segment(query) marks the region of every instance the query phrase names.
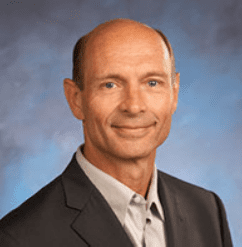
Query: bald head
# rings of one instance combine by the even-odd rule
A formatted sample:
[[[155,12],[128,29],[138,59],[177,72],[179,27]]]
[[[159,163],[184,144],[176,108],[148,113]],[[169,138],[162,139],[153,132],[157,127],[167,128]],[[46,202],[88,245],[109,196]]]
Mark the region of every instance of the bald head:
[[[73,54],[73,79],[81,90],[85,89],[84,88],[84,84],[86,67],[86,60],[94,50],[97,52],[101,50],[105,53],[105,46],[111,46],[116,50],[120,45],[118,44],[122,43],[122,49],[130,49],[130,53],[134,49],[132,48],[137,47],[137,43],[147,41],[147,46],[150,43],[156,44],[160,49],[160,46],[170,59],[172,83],[174,82],[175,76],[175,61],[173,51],[171,46],[169,42],[163,33],[159,30],[151,28],[146,25],[132,20],[126,19],[115,19],[101,24],[84,36],[79,39],[75,46]],[[132,47],[132,43],[134,44]]]

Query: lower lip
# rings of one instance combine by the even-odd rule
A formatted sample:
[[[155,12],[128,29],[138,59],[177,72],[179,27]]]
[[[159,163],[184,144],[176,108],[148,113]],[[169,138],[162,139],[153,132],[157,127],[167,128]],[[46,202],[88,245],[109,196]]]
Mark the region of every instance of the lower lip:
[[[123,128],[113,127],[115,131],[120,137],[125,138],[141,138],[145,136],[145,135],[149,133],[150,129],[155,125],[151,125],[153,126],[142,128],[138,128],[134,129],[128,128]]]

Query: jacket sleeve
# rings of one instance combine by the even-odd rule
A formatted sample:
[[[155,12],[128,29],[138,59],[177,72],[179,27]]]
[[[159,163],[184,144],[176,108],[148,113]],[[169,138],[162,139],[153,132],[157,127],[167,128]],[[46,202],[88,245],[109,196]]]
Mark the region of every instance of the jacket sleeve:
[[[225,210],[224,206],[220,198],[214,193],[213,192],[217,205],[218,205],[218,209],[220,224],[221,237],[222,239],[223,247],[233,247],[233,246],[230,233],[228,224]]]

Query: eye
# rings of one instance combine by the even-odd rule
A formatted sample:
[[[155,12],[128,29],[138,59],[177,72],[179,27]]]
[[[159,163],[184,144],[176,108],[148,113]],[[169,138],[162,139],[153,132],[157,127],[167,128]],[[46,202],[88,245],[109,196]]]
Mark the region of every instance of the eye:
[[[154,87],[159,83],[157,81],[153,80],[152,80],[147,83],[151,86],[149,87]]]
[[[116,86],[113,82],[109,82],[105,84],[105,87],[108,88],[114,88]]]

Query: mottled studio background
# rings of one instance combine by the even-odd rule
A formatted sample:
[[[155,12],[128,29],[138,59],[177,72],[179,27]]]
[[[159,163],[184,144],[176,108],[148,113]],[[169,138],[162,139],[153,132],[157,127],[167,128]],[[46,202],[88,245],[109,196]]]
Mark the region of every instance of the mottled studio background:
[[[167,35],[174,49],[178,70],[181,74],[181,82],[178,109],[174,116],[170,137],[158,150],[156,162],[159,169],[190,182],[214,191],[221,197],[225,205],[234,245],[238,247],[242,245],[242,104],[242,0],[177,0],[173,1],[155,0],[103,0],[97,1],[79,0],[40,0],[26,0],[14,1],[0,0],[0,218],[17,206],[62,172],[67,165],[76,149],[83,141],[82,127],[80,122],[73,117],[64,97],[62,84],[65,77],[71,77],[73,47],[78,38],[88,32],[100,23],[117,17],[130,18],[160,29]]]

